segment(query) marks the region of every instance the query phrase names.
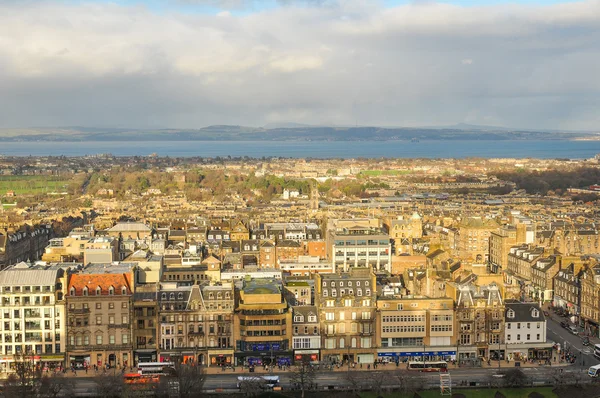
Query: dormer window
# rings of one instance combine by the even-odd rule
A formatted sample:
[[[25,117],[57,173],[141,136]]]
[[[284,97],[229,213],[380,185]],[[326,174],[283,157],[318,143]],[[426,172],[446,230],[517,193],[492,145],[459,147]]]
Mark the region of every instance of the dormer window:
[[[76,290],[73,286],[70,290],[70,294],[71,296],[75,296],[75,292]]]
[[[83,288],[83,296],[88,296],[88,290],[87,286]]]
[[[534,318],[538,318],[539,316],[539,312],[538,310],[534,308],[532,311],[532,317]]]
[[[108,290],[108,294],[111,296],[115,295],[114,294],[114,287],[112,286],[110,286]]]
[[[304,322],[304,317],[301,315],[296,315],[294,318],[294,322]]]
[[[514,310],[510,309],[507,312],[507,317],[512,319],[513,318],[515,317],[515,313]]]
[[[96,289],[95,295],[96,293],[96,296],[100,296],[101,294],[101,289],[102,288],[98,287]]]
[[[124,295],[128,294],[127,293],[127,288],[123,286],[121,290],[121,294]]]

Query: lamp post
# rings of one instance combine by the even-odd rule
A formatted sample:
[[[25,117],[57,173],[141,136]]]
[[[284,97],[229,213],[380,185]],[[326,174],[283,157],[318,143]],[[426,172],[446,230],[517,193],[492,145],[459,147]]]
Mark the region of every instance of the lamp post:
[[[501,362],[500,353],[501,348],[500,341],[500,337],[498,334],[498,354],[497,352],[498,358],[498,370],[500,370],[500,360]]]

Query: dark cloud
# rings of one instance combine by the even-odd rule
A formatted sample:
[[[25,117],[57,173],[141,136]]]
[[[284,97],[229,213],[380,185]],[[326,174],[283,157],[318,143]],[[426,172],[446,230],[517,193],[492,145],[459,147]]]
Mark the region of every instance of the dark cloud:
[[[218,15],[155,14],[144,8],[102,4],[31,3],[0,5],[3,22],[0,27],[0,126],[69,125],[147,127],[196,127],[211,124],[235,124],[256,125],[284,121],[318,124],[424,125],[465,123],[540,128],[595,129],[600,121],[600,80],[595,67],[600,64],[600,2],[589,2],[540,7],[504,6],[465,8],[441,4],[408,5],[386,10],[369,1],[346,1],[329,8],[326,1],[314,4],[309,0],[302,3],[308,7],[288,7],[237,17],[224,13]]]

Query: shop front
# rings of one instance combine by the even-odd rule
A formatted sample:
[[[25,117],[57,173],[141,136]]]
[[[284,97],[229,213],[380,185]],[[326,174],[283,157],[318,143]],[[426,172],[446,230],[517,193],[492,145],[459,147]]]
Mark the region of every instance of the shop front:
[[[134,362],[137,366],[138,363],[151,362],[157,362],[157,350],[153,349],[142,349],[138,350],[134,350]]]
[[[318,364],[320,360],[319,350],[314,350],[298,349],[294,351],[294,364]]]
[[[292,362],[292,351],[271,351],[263,352],[258,351],[254,352],[235,352],[235,366],[268,366],[272,364],[275,366],[291,366]]]
[[[377,358],[387,362],[397,362],[420,361],[453,361],[456,357],[456,351],[451,349],[445,350],[419,350],[421,351],[413,350],[393,350],[389,349],[380,350],[377,354]]]
[[[208,361],[207,365],[210,367],[221,367],[225,366],[226,367],[233,366],[233,350],[231,349],[226,350],[220,349],[215,350],[208,350]],[[205,362],[199,362],[203,364]]]
[[[551,360],[553,356],[553,342],[541,343],[521,344],[512,346],[507,344],[507,358],[509,361],[540,360],[544,361],[547,360]]]
[[[45,355],[35,355],[27,356],[23,359],[30,361],[40,370],[50,370],[64,366],[65,356],[60,354],[49,354]],[[0,372],[9,372],[15,370],[15,356],[0,356]]]
[[[68,365],[76,369],[84,369],[84,368],[92,366],[91,359],[91,355],[89,354],[72,355],[69,356],[69,358]]]

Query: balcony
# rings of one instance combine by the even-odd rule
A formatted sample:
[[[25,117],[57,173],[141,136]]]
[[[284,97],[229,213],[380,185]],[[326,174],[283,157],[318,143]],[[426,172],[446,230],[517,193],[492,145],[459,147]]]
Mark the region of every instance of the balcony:
[[[111,345],[107,344],[103,345],[72,345],[68,344],[67,347],[67,351],[76,351],[74,350],[83,351],[102,351],[104,350],[108,352],[122,350],[132,350],[133,344],[119,344]]]
[[[113,328],[113,329],[130,328],[130,324],[109,324],[108,327],[109,329]]]
[[[70,312],[72,314],[88,314],[90,313],[90,309],[88,308],[81,308],[79,309],[69,309],[68,312]]]

